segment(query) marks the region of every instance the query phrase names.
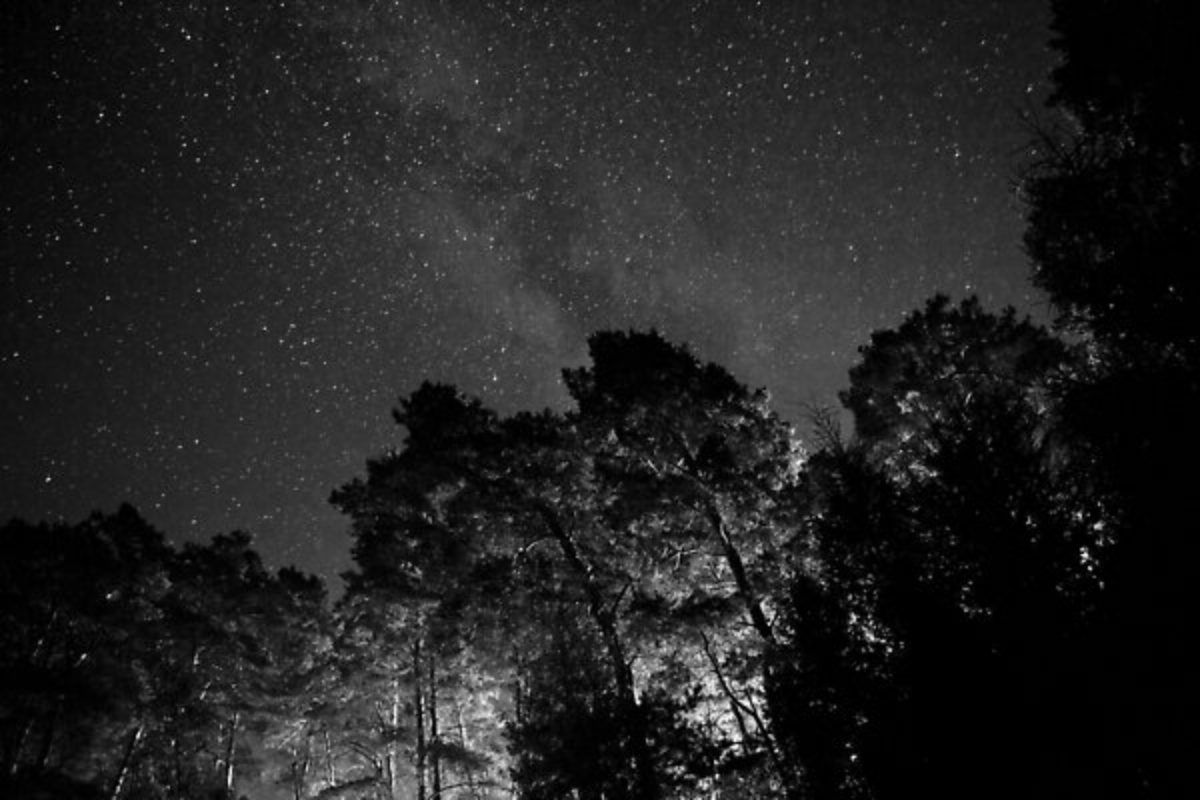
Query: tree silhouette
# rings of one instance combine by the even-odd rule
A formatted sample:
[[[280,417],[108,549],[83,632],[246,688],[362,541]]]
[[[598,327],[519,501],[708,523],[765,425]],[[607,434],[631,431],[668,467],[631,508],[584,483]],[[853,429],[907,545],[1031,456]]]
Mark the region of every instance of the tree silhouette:
[[[726,758],[741,771],[758,757],[771,759],[765,773],[778,791],[796,791],[790,762],[771,730],[764,687],[776,642],[772,606],[797,528],[784,499],[797,478],[803,455],[792,429],[771,410],[766,391],[750,391],[720,365],[700,362],[687,348],[671,344],[654,332],[599,332],[589,339],[591,365],[563,374],[578,411],[574,417],[590,451],[599,455],[601,486],[612,495],[608,513],[611,525],[626,531],[625,546],[642,576],[632,587],[632,611],[641,612],[674,657],[674,667],[690,672],[694,684],[706,687],[704,706],[728,746]]]
[[[1108,520],[1058,434],[1054,387],[1072,374],[1069,349],[1010,311],[987,315],[973,299],[951,308],[945,298],[935,298],[893,331],[878,332],[863,350],[843,399],[855,415],[857,438],[847,445],[834,440],[808,464],[804,503],[814,569],[797,574],[786,616],[790,657],[780,670],[780,718],[803,764],[810,796],[938,797],[1053,796],[1075,789],[1089,736],[1082,713],[1090,699],[1074,675],[1082,642],[1080,633],[1101,588],[1092,567],[1104,550],[1100,529]],[[1042,757],[1054,748],[1054,762]]]
[[[570,683],[561,684],[542,702],[527,696],[517,705],[527,712],[514,730],[518,740],[539,749],[517,754],[527,791],[558,791],[565,784],[587,792],[568,738],[527,735],[537,725],[558,725],[566,708],[589,709],[605,722],[591,727],[595,747],[623,767],[609,776],[624,796],[653,797],[690,780],[716,780],[712,773],[774,757],[767,774],[786,775],[789,764],[771,733],[762,681],[774,639],[769,608],[791,533],[780,498],[798,475],[799,451],[790,428],[769,411],[765,394],[750,392],[717,365],[702,364],[684,348],[669,344],[656,334],[608,333],[592,337],[592,365],[565,373],[577,409],[567,414],[523,413],[504,419],[448,387],[426,384],[403,401],[396,418],[409,432],[403,450],[368,463],[368,475],[337,492],[333,500],[353,518],[360,571],[352,578],[351,592],[370,581],[407,595],[409,606],[424,595],[443,608],[452,596],[480,628],[499,591],[505,609],[522,615],[530,630],[508,639],[526,647],[513,665],[528,685],[551,691],[544,665],[562,645],[554,631],[568,620],[585,636],[591,656],[573,665],[588,669],[592,687],[569,704]],[[702,729],[717,749],[699,761],[680,744]],[[563,747],[556,757],[548,747],[557,740]]]
[[[1052,103],[1069,112],[1078,127],[1035,168],[1029,181],[1030,225],[1025,242],[1034,261],[1035,281],[1046,288],[1064,320],[1092,341],[1092,368],[1065,391],[1063,416],[1079,449],[1086,450],[1114,511],[1110,553],[1099,566],[1106,589],[1094,629],[1094,670],[1110,711],[1104,750],[1110,757],[1105,769],[1113,792],[1122,796],[1174,796],[1188,784],[1188,759],[1197,742],[1186,721],[1200,711],[1200,698],[1188,673],[1184,651],[1196,621],[1187,568],[1200,554],[1187,526],[1192,478],[1187,468],[1200,442],[1194,411],[1200,400],[1197,259],[1200,249],[1200,187],[1195,156],[1200,135],[1200,104],[1180,76],[1190,74],[1195,57],[1183,20],[1189,4],[1165,1],[1142,4],[1113,0],[1104,3],[1060,2],[1055,5],[1056,46],[1063,55]]]
[[[1033,167],[1025,184],[1030,207],[1026,245],[1034,264],[1034,283],[1045,289],[1066,323],[1095,335],[1113,355],[1133,362],[1186,361],[1194,365],[1200,340],[1200,324],[1195,313],[1200,287],[1193,265],[1200,254],[1200,187],[1196,159],[1200,136],[1200,104],[1181,79],[1195,63],[1187,27],[1180,24],[1190,5],[1172,0],[1143,3],[1115,0],[1097,3],[1063,0],[1055,3],[1056,46],[1064,60],[1056,72],[1052,104],[1070,114],[1072,126],[1065,135],[1045,136],[1046,156]]]
[[[570,425],[550,414],[523,414],[504,420],[448,387],[426,384],[405,401],[395,417],[409,432],[403,451],[370,464],[368,480],[352,483],[335,495],[334,501],[355,518],[357,527],[371,529],[398,517],[431,519],[446,541],[456,537],[465,543],[461,551],[461,573],[476,571],[494,580],[498,572],[508,574],[510,586],[534,579],[533,590],[553,600],[580,604],[585,610],[603,648],[621,721],[620,742],[628,757],[620,763],[634,765],[629,780],[641,797],[654,797],[660,793],[633,684],[628,646],[613,600],[620,601],[612,564],[599,564],[605,545],[605,530],[598,517],[598,499],[588,494],[591,460],[577,445]],[[420,527],[403,527],[407,559],[394,563],[393,568],[423,571],[431,567],[412,538]]]

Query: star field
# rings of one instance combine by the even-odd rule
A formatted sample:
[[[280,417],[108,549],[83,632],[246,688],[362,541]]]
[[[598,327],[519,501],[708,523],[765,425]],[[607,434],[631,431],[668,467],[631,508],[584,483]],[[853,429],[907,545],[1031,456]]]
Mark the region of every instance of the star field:
[[[345,524],[325,503],[330,490],[355,474],[366,457],[401,439],[388,414],[397,397],[427,378],[454,383],[504,411],[565,403],[557,371],[583,360],[585,335],[601,327],[656,327],[755,385],[767,385],[788,417],[809,402],[830,402],[869,331],[892,324],[931,293],[979,293],[986,303],[1037,310],[1020,245],[1023,212],[1010,187],[1031,136],[1021,120],[1046,94],[1049,10],[1043,1],[643,2],[366,2],[121,2],[36,4],[3,14],[0,330],[0,517],[73,518],[129,500],[171,535],[191,539],[238,527],[252,531],[267,559],[331,575],[348,564]]]

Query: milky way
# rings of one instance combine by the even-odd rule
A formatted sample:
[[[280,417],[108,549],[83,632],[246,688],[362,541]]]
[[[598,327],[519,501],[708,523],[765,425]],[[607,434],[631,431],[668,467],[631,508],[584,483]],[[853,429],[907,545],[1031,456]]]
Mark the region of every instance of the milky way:
[[[330,490],[359,472],[364,459],[402,440],[387,412],[425,378],[454,383],[504,411],[565,403],[558,370],[582,362],[586,334],[604,327],[655,327],[773,394],[780,412],[795,419],[806,404],[832,402],[860,343],[936,291],[1038,311],[1020,244],[1023,211],[1012,187],[1032,136],[1022,118],[1040,108],[1051,63],[1047,4],[1031,0],[712,2],[115,2],[18,3],[3,12],[2,271],[0,295],[0,517],[77,518],[128,499],[171,535],[188,540],[239,527],[252,531],[267,559],[333,575],[348,563],[345,524],[325,503]]]

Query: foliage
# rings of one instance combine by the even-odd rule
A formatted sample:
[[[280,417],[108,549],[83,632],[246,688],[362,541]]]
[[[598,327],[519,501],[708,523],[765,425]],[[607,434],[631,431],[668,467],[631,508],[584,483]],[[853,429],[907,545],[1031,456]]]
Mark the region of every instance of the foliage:
[[[262,757],[259,733],[275,724],[315,653],[324,606],[324,592],[317,580],[289,570],[273,576],[264,570],[245,533],[217,537],[208,546],[189,545],[181,552],[174,549],[128,505],[111,516],[96,514],[76,526],[33,526],[13,520],[0,533],[7,554],[0,612],[4,617],[6,691],[0,702],[0,727],[3,731],[5,771],[27,793],[37,786],[88,785],[109,796],[172,797],[230,791],[237,778]]]
[[[1086,703],[1070,674],[1079,664],[1079,628],[1089,619],[1100,585],[1092,567],[1103,555],[1105,518],[1057,432],[1053,386],[1072,370],[1068,351],[1044,332],[1008,313],[986,315],[973,300],[953,308],[937,297],[894,331],[874,335],[844,397],[854,412],[858,437],[852,444],[831,446],[809,464],[805,496],[815,571],[797,575],[787,616],[792,652],[782,673],[780,713],[805,768],[810,796],[1010,795],[1018,791],[1054,794],[1079,765],[1059,745],[1059,761],[1049,765],[1039,755],[1052,739],[1082,742],[1088,731],[1072,729]],[[1001,769],[1014,762],[1025,765],[1021,771]]]
[[[1183,651],[1195,625],[1195,600],[1186,573],[1200,554],[1184,520],[1191,516],[1192,461],[1200,440],[1194,411],[1200,401],[1196,262],[1200,249],[1200,186],[1195,155],[1200,141],[1200,105],[1181,76],[1193,73],[1194,51],[1182,20],[1189,4],[1166,0],[1146,4],[1117,0],[1097,4],[1065,0],[1055,5],[1056,46],[1063,55],[1053,102],[1077,122],[1071,138],[1035,167],[1029,183],[1030,223],[1026,239],[1038,283],[1047,289],[1061,316],[1091,340],[1092,367],[1063,392],[1063,421],[1076,447],[1088,455],[1097,487],[1111,510],[1110,553],[1097,567],[1105,586],[1090,633],[1093,681],[1109,712],[1103,747],[1107,786],[1122,796],[1173,796],[1188,784],[1188,755],[1197,743],[1184,721],[1200,711],[1200,696],[1189,676]]]
[[[1146,3],[1112,0],[1101,3],[1061,0],[1055,4],[1056,46],[1063,55],[1052,103],[1069,114],[1073,124],[1069,133],[1045,135],[1043,159],[1033,165],[1024,185],[1030,208],[1026,245],[1034,265],[1034,282],[1047,291],[1065,322],[1098,338],[1113,355],[1129,361],[1195,361],[1200,340],[1195,307],[1199,300],[1195,263],[1200,252],[1200,180],[1196,158],[1200,137],[1200,105],[1180,77],[1191,72],[1193,49],[1182,20],[1191,6],[1174,0]]]

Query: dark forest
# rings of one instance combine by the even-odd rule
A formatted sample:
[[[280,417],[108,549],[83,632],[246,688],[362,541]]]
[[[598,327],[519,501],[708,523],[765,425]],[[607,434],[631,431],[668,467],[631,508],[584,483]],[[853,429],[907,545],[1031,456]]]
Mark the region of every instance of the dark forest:
[[[403,447],[374,454],[330,498],[345,518],[354,561],[341,594],[294,568],[271,571],[243,531],[177,545],[128,505],[72,525],[11,520],[0,532],[0,795],[16,798],[292,798],[605,800],[688,798],[1178,798],[1195,784],[1197,680],[1187,643],[1196,632],[1194,523],[1200,394],[1200,175],[1200,101],[1189,78],[1194,38],[1172,3],[1063,0],[1054,4],[1054,120],[1032,132],[1038,156],[1013,168],[1025,212],[1030,279],[1055,311],[1048,327],[1008,310],[937,296],[862,346],[838,408],[813,408],[797,428],[773,410],[769,396],[654,330],[603,330],[589,337],[589,362],[563,371],[569,409],[503,414],[452,386],[430,382],[398,401]]]

